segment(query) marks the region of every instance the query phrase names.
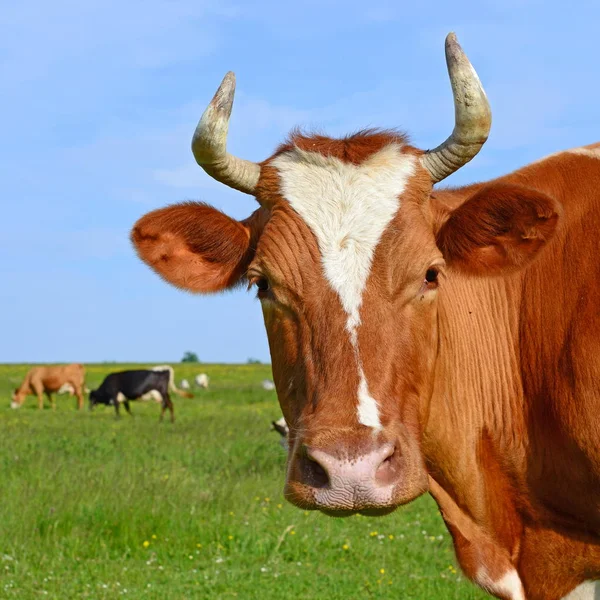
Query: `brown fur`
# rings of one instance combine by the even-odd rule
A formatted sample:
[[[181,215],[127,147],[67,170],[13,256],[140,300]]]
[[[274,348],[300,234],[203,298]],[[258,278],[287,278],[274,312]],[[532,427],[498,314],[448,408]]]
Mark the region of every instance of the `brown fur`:
[[[236,285],[245,271],[255,238],[253,231],[253,224],[259,220],[260,211],[244,222],[238,222],[219,211],[202,203],[189,202],[156,211],[139,220],[130,236],[140,257],[168,281],[179,287],[196,292],[207,293],[219,291]]]
[[[419,166],[403,195],[401,207],[379,243],[363,297],[358,341],[371,394],[379,400],[384,431],[374,435],[356,422],[357,379],[352,348],[344,331],[346,315],[322,272],[319,249],[313,234],[280,194],[278,173],[266,160],[262,165],[256,195],[262,206],[251,235],[217,211],[204,206],[200,225],[194,206],[171,207],[142,218],[132,235],[141,257],[169,280],[202,292],[230,286],[247,268],[249,279],[267,278],[271,287],[261,298],[281,408],[291,431],[287,495],[297,505],[311,507],[311,489],[301,477],[307,466],[304,447],[316,447],[338,456],[358,457],[375,443],[390,441],[400,450],[391,457],[392,471],[400,476],[393,503],[408,502],[429,487],[452,534],[459,562],[468,576],[500,598],[510,598],[491,585],[513,570],[519,574],[527,600],[556,600],[587,579],[600,578],[600,429],[597,415],[600,404],[600,262],[596,260],[600,222],[600,160],[584,154],[562,153],[493,181],[457,189],[432,191],[428,173]],[[275,155],[288,151],[291,144],[357,164],[390,142],[403,141],[395,133],[365,132],[340,140],[296,134]],[[446,262],[439,279],[439,293],[424,281],[426,271],[443,256]],[[179,255],[176,267],[155,257]],[[403,151],[419,156],[422,152],[406,145]],[[134,233],[147,229],[152,235]]]
[[[316,152],[323,155],[335,157],[342,161],[358,165],[391,143],[395,143],[416,153],[420,152],[408,145],[408,138],[405,134],[393,130],[365,129],[339,139],[334,139],[320,134],[305,134],[298,130],[293,131],[286,142],[280,145],[275,153],[266,163],[270,162],[274,158],[289,151],[295,147],[305,151]]]
[[[82,364],[71,364],[69,365],[35,367],[29,370],[22,383],[15,391],[12,398],[13,402],[18,406],[22,405],[27,395],[36,395],[38,399],[38,405],[39,409],[43,409],[43,393],[47,396],[53,409],[55,409],[55,403],[52,394],[58,391],[63,384],[68,383],[73,387],[77,400],[77,406],[80,411],[83,407],[83,390],[85,382],[85,370]]]

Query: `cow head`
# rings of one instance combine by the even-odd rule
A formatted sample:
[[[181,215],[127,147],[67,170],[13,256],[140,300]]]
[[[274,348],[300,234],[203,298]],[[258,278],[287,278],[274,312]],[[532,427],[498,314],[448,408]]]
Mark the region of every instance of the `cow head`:
[[[23,403],[25,399],[25,394],[21,392],[19,388],[16,388],[13,393],[11,397],[11,408],[14,409],[20,408]]]
[[[473,69],[452,33],[446,40],[446,56],[455,99],[456,125],[450,137],[434,151],[424,152],[411,146],[402,134],[370,130],[339,140],[296,133],[261,165],[245,161],[226,153],[226,137],[234,90],[233,74],[228,74],[199,123],[191,145],[196,159],[208,174],[234,188],[255,196],[261,207],[244,221],[237,221],[202,203],[184,203],[155,211],[138,220],[131,237],[140,257],[171,284],[198,293],[219,292],[244,281],[257,288],[270,345],[274,378],[283,414],[290,428],[286,496],[293,504],[338,515],[354,513],[384,514],[427,490],[427,476],[419,446],[433,384],[438,334],[437,315],[438,293],[443,294],[443,275],[454,266],[480,273],[514,269],[534,256],[552,230],[553,201],[525,189],[484,189],[460,206],[442,211],[431,200],[432,186],[470,160],[486,140],[492,122],[486,96]]]
[[[99,390],[91,390],[89,396],[89,408],[90,412],[97,404],[102,404],[110,406],[114,405],[114,400]]]

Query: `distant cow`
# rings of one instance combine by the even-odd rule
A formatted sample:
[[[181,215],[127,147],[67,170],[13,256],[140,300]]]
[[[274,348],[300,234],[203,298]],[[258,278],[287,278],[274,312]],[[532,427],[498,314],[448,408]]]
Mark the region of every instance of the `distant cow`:
[[[284,417],[282,417],[276,421],[272,421],[272,429],[281,435],[280,443],[284,449],[288,450],[288,442],[289,428],[286,422]]]
[[[188,390],[190,389],[190,385],[187,379],[182,379],[180,383],[180,388],[183,390]]]
[[[119,393],[124,397],[123,404],[127,412],[131,415],[129,401],[138,399],[145,394],[152,391],[160,393],[162,400],[162,408],[159,420],[163,420],[164,412],[168,408],[171,415],[171,421],[174,422],[174,415],[173,404],[169,395],[169,372],[164,370],[157,371],[149,370],[131,370],[109,374],[104,380],[98,389],[90,392],[90,410],[98,403],[114,406],[117,416],[119,416]]]
[[[150,368],[153,371],[167,371],[169,374],[169,390],[183,397],[192,398],[192,394],[177,388],[174,381],[174,369],[169,365],[161,365]],[[156,390],[152,390],[139,397],[139,400],[145,401],[149,401],[153,400],[157,403],[161,403],[163,399],[161,394]],[[120,392],[117,396],[117,401],[121,403],[125,401],[126,397]]]
[[[35,367],[29,370],[20,387],[16,389],[12,397],[11,408],[18,408],[22,405],[27,395],[37,395],[39,409],[43,409],[43,394],[45,394],[50,402],[53,409],[55,409],[55,404],[52,394],[58,392],[64,386],[68,386],[77,397],[77,403],[80,410],[83,406],[83,398],[82,389],[84,385],[85,369],[81,364],[69,364],[71,365]]]
[[[262,386],[264,390],[271,391],[275,389],[275,386],[273,381],[266,379],[262,381]]]
[[[207,374],[203,373],[200,374],[195,376],[195,377],[194,381],[196,386],[201,388],[208,389],[209,385],[209,378]]]

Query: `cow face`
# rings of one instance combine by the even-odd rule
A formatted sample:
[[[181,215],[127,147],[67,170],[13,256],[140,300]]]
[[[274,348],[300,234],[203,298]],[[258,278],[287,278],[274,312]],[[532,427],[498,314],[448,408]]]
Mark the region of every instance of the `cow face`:
[[[139,220],[131,235],[140,257],[171,284],[198,293],[217,292],[245,282],[256,288],[262,307],[271,353],[274,378],[282,411],[290,429],[286,497],[296,505],[338,515],[354,513],[383,514],[425,492],[428,479],[419,445],[434,383],[438,334],[438,297],[453,268],[485,274],[513,270],[527,263],[543,246],[554,230],[557,215],[553,201],[529,190],[497,186],[476,190],[472,197],[448,209],[431,200],[432,185],[473,157],[487,135],[490,108],[478,110],[474,98],[486,98],[469,64],[455,76],[448,61],[453,83],[464,87],[456,97],[470,99],[463,115],[457,103],[457,129],[438,152],[425,153],[410,146],[404,137],[394,132],[367,131],[340,140],[296,134],[269,159],[258,165],[228,155],[224,144],[234,85],[227,77],[201,120],[192,145],[197,160],[211,176],[256,197],[261,207],[241,223],[204,204],[186,203],[155,211]]]
[[[91,390],[89,397],[89,410],[93,409],[96,404],[102,404],[110,406],[114,404],[113,400],[97,390]]]
[[[484,274],[515,270],[528,262],[543,246],[554,230],[557,214],[554,201],[532,191],[499,184],[478,190],[455,210],[443,210],[431,200],[431,178],[420,162],[421,153],[396,134],[367,133],[340,140],[296,136],[263,165],[255,193],[262,207],[241,223],[203,204],[188,203],[154,211],[139,220],[131,237],[142,259],[174,285],[202,293],[224,290],[244,281],[254,287],[261,302],[270,347],[275,382],[283,414],[290,428],[286,497],[299,506],[337,514],[382,514],[426,491],[427,475],[419,446],[434,381],[438,333],[438,297],[453,268]]]
[[[13,393],[11,397],[11,408],[14,409],[20,408],[24,400],[24,395],[20,394],[18,388],[16,388]]]

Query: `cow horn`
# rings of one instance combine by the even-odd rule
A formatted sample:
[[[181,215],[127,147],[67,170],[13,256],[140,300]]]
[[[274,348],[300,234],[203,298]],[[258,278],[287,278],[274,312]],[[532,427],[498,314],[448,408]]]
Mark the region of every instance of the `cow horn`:
[[[441,181],[471,160],[478,152],[487,139],[491,126],[491,111],[485,92],[475,71],[458,42],[454,33],[450,33],[446,38],[445,44],[446,62],[454,96],[455,112],[455,126],[450,137],[435,149],[427,151],[421,158],[421,162],[430,174],[434,183]]]
[[[242,192],[253,195],[260,173],[260,166],[256,163],[244,160],[229,154],[226,149],[228,129],[235,91],[235,76],[233,72],[228,72],[207,108],[204,112],[195,130],[192,140],[192,151],[198,164],[214,179]]]

